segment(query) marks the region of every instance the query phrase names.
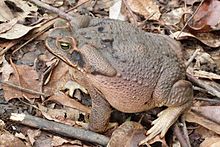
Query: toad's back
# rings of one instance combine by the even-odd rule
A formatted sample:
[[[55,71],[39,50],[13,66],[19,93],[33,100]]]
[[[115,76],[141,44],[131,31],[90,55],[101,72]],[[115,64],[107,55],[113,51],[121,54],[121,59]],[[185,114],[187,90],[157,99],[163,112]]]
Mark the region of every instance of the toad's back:
[[[156,35],[149,33],[147,33],[127,23],[111,20],[104,20],[94,19],[90,24],[88,28],[81,28],[77,33],[77,37],[79,40],[79,46],[86,44],[90,44],[99,50],[101,53],[111,64],[117,70],[117,75],[113,77],[109,77],[104,75],[88,75],[90,81],[104,96],[112,106],[121,111],[126,112],[138,112],[162,105],[169,99],[169,93],[174,83],[185,78],[185,69],[180,52],[180,48],[177,43],[168,37],[161,35]]]

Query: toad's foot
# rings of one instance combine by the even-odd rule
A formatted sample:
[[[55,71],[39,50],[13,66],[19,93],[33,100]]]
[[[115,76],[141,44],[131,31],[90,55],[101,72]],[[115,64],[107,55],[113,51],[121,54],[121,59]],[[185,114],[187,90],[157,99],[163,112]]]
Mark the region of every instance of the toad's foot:
[[[189,106],[189,104],[183,104],[185,105],[174,107],[170,107],[163,111],[158,114],[158,118],[152,122],[153,126],[150,130],[148,130],[146,135],[148,135],[145,139],[140,142],[140,145],[147,143],[148,141],[152,139],[159,134],[162,139],[165,135],[167,131],[170,127],[176,121],[183,111],[185,111]]]

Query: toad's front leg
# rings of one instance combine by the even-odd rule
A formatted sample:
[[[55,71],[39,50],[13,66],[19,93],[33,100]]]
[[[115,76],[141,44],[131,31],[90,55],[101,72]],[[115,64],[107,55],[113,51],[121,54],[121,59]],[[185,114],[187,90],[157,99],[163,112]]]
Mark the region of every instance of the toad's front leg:
[[[92,108],[90,118],[89,129],[96,132],[104,132],[108,126],[109,120],[112,110],[110,104],[98,93],[93,91],[91,94],[90,92],[90,94],[92,98]]]

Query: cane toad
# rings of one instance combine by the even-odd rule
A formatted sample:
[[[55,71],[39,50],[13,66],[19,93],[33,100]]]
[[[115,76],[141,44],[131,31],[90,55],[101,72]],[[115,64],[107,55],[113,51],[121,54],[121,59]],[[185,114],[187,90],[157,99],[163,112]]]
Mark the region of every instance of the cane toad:
[[[191,106],[193,97],[193,92],[191,83],[185,80],[185,68],[181,53],[181,49],[178,43],[167,36],[145,32],[129,23],[117,20],[93,18],[85,16],[80,16],[75,18],[76,22],[71,22],[71,27],[54,28],[50,33],[46,40],[46,46],[50,51],[72,67],[77,70],[77,75],[81,77],[77,82],[86,87],[92,99],[92,107],[89,128],[94,131],[99,132],[105,131],[111,112],[111,106],[120,111],[128,113],[142,112],[156,107],[167,106],[168,108],[158,114],[158,118],[153,122],[153,126],[147,133],[148,137],[145,141],[149,140],[159,134],[163,137],[171,125],[175,122],[179,115],[185,111]]]

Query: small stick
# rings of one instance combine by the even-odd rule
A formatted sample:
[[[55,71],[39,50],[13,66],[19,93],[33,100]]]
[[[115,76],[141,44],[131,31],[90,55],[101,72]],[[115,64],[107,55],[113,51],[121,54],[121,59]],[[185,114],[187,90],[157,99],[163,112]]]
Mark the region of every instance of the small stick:
[[[218,96],[216,97],[220,98],[220,92],[218,90],[207,84],[201,80],[195,77],[188,73],[187,72],[187,76],[190,81],[207,90],[209,94],[210,93],[211,95]]]
[[[124,4],[128,10],[128,11],[133,18],[135,22],[136,26],[137,24],[137,19],[135,15],[133,13],[131,9],[128,5],[126,0],[122,0]]]
[[[220,100],[218,99],[209,98],[205,97],[196,97],[193,99],[197,100],[209,102],[216,103],[220,103]]]
[[[201,49],[196,49],[193,54],[187,62],[186,64],[186,68],[190,65],[193,60],[197,55],[200,50]]]
[[[69,21],[73,21],[73,18],[75,18],[70,15],[62,11],[57,8],[51,6],[38,0],[27,0],[37,5],[38,6],[39,6],[48,10],[57,14],[61,17],[64,18]]]
[[[181,121],[183,124],[183,130],[182,128],[183,132],[184,135],[183,135],[186,141],[186,145],[187,143],[188,147],[191,147],[190,141],[187,128],[186,125],[186,123],[184,115],[182,116],[181,117]]]
[[[181,147],[189,147],[189,146],[186,141],[184,136],[183,135],[181,130],[177,123],[175,123],[174,128],[174,133],[178,140],[179,140]]]
[[[64,136],[72,138],[76,138],[82,140],[106,146],[109,141],[109,138],[103,135],[87,130],[80,128],[70,127],[72,126],[67,125],[52,121],[48,121],[48,120],[33,116],[22,113],[11,113],[10,120],[15,121],[21,124],[36,128],[40,129],[54,133]]]
[[[181,30],[177,37],[176,36],[177,40],[181,34],[188,24],[189,22],[195,15],[198,11],[202,5],[204,1],[205,0],[202,0],[199,5],[198,7],[192,15],[187,21],[184,26]]]
[[[26,92],[30,94],[38,95],[42,96],[46,96],[47,95],[41,92],[38,92],[33,90],[22,87],[18,85],[13,84],[13,83],[1,81],[1,83],[13,88],[14,88],[23,92]]]

